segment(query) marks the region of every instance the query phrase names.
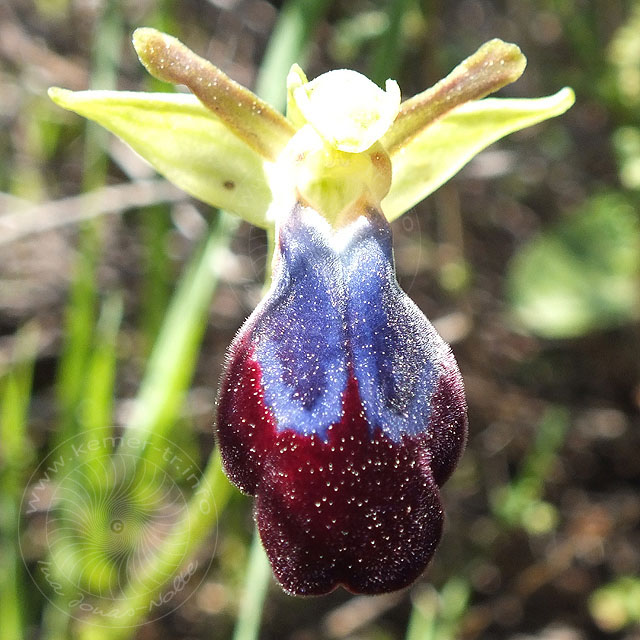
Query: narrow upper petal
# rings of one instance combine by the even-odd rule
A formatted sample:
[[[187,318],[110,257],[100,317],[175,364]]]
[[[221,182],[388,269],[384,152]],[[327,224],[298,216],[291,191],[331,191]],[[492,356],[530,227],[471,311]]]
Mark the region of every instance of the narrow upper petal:
[[[139,28],[134,32],[133,43],[140,60],[151,74],[164,81],[187,86],[200,100],[211,111],[235,134],[265,159],[275,160],[294,132],[293,126],[284,116],[249,90],[234,81],[214,65],[196,54],[174,37],[151,28]]]
[[[455,67],[449,75],[428,89],[402,103],[399,113],[392,127],[385,134],[382,141],[389,154],[395,154],[427,127],[453,109],[468,102],[480,99],[517,80],[525,70],[526,60],[517,45],[494,39],[482,45],[477,51]]]

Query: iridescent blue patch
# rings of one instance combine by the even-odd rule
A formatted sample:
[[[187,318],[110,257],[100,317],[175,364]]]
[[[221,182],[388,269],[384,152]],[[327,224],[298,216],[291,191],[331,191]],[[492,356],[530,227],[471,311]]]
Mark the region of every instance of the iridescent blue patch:
[[[340,420],[342,397],[346,386],[348,370],[352,370],[358,382],[364,408],[371,430],[380,429],[395,441],[406,435],[417,435],[428,426],[431,396],[439,375],[434,365],[448,349],[422,313],[398,286],[395,276],[389,226],[376,209],[369,211],[349,226],[336,232],[314,211],[299,207],[282,227],[278,238],[280,255],[272,290],[258,315],[265,320],[255,327],[256,358],[262,367],[265,401],[274,413],[278,430],[290,429],[305,435],[316,434],[325,440],[327,427]]]
[[[317,434],[325,440],[327,427],[341,419],[342,396],[347,383],[347,365],[343,321],[344,296],[340,265],[335,254],[319,231],[302,223],[299,215],[292,215],[290,223],[281,230],[279,238],[280,262],[274,278],[274,287],[260,313],[264,321],[257,323],[254,340],[256,347],[256,358],[262,368],[265,401],[275,414],[278,431],[290,429],[305,435]]]
[[[298,205],[280,221],[273,287],[237,335],[230,348],[218,404],[218,440],[226,473],[243,490],[255,496],[255,520],[276,578],[288,594],[321,595],[341,585],[355,593],[377,594],[407,587],[426,568],[440,537],[444,518],[438,489],[452,471],[465,444],[467,425],[462,380],[451,351],[416,306],[404,295],[395,278],[389,226],[377,210],[366,210],[350,225],[334,231],[317,212]]]

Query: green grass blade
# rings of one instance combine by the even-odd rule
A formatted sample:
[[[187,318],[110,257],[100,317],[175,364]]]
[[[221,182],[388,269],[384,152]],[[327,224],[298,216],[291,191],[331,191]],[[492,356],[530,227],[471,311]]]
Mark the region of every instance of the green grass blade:
[[[22,331],[18,336],[15,359],[17,363],[5,378],[0,389],[0,441],[2,445],[0,452],[0,519],[0,566],[4,568],[0,573],[0,619],[2,623],[2,637],[8,640],[22,640],[25,636],[25,613],[23,609],[26,599],[23,578],[23,567],[18,547],[19,506],[24,483],[24,471],[31,458],[31,447],[27,434],[28,412],[30,402],[34,361],[37,349],[38,333],[34,326]]]
[[[99,248],[95,227],[88,227],[81,231],[79,253],[71,286],[70,298],[66,308],[64,330],[64,342],[57,375],[56,388],[60,414],[57,443],[62,443],[75,435],[78,429],[76,411],[81,399],[85,383],[85,375],[91,347],[96,316],[97,293],[96,278],[96,270]]]
[[[117,353],[117,338],[123,311],[122,297],[118,294],[112,294],[105,300],[98,322],[95,344],[88,369],[87,382],[87,393],[85,399],[83,421],[86,429],[103,429],[110,426],[112,421],[112,411]]]
[[[145,345],[145,356],[148,356],[157,337],[164,318],[164,314],[169,302],[170,262],[168,247],[168,233],[170,229],[170,222],[166,206],[154,206],[139,212],[141,233],[144,253],[144,262],[142,292],[142,333]]]
[[[521,526],[531,534],[542,533],[552,529],[556,521],[556,509],[542,499],[545,482],[563,444],[570,423],[568,410],[564,407],[552,406],[545,413],[541,422],[534,442],[522,465],[520,471],[510,484],[498,489],[491,497],[492,510],[497,519],[506,527]]]
[[[256,528],[254,533],[247,564],[244,592],[237,618],[233,636],[233,640],[257,640],[259,635],[262,611],[264,602],[271,579],[271,568],[265,553],[258,533]]]
[[[129,583],[120,597],[108,603],[109,611],[118,612],[117,616],[106,618],[98,614],[87,619],[85,624],[79,629],[78,636],[80,640],[125,640],[135,634],[137,625],[144,621],[145,613],[150,610],[172,575],[170,567],[178,571],[186,558],[190,558],[214,527],[233,490],[222,470],[222,463],[216,451],[211,457],[196,490],[189,503],[186,515],[174,528],[164,542],[160,550],[152,557],[144,568],[137,572],[133,581]]]
[[[438,609],[437,594],[434,590],[429,590],[414,597],[411,613],[407,627],[407,631],[405,636],[405,640],[435,640],[435,633],[437,610]]]
[[[470,593],[470,584],[463,578],[452,576],[439,592],[430,587],[418,592],[414,597],[412,610],[407,629],[405,640],[454,640],[459,637],[459,629],[462,618],[467,610]]]
[[[18,335],[16,340],[15,359],[16,364],[5,378],[3,392],[3,401],[0,407],[0,441],[2,445],[0,461],[0,469],[11,469],[20,468],[30,457],[30,450],[26,431],[32,383],[34,361],[36,353],[38,337],[38,329],[34,326],[26,326]]]
[[[96,461],[105,455],[112,431],[112,418],[117,356],[117,340],[123,309],[122,297],[118,294],[112,294],[104,302],[97,326],[95,345],[88,364],[84,397],[82,407],[81,420],[85,444],[91,442],[91,446],[86,449],[84,454],[89,465],[93,464],[95,472],[99,474],[101,467],[96,467]]]
[[[387,11],[388,25],[376,49],[371,70],[371,79],[382,87],[388,78],[396,78],[402,55],[402,24],[407,13],[411,7],[413,0],[396,0],[388,5]]]
[[[127,425],[128,432],[136,435],[142,443],[155,436],[166,436],[174,424],[192,376],[205,328],[208,308],[224,268],[224,259],[230,238],[238,223],[237,219],[221,212],[202,248],[194,257],[175,293],[150,358],[135,404],[132,416]]]
[[[317,24],[326,12],[331,4],[331,0],[288,0],[282,8],[270,39],[257,77],[255,90],[257,94],[276,108],[283,110],[286,103],[286,77],[294,61],[304,67],[306,52]]]

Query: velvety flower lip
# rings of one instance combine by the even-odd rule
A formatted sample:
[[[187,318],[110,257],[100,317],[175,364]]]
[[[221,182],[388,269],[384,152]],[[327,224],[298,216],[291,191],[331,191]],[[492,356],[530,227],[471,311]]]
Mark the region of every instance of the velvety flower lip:
[[[440,538],[443,516],[438,487],[449,476],[465,445],[467,422],[462,380],[450,349],[396,282],[389,225],[376,207],[363,205],[363,214],[343,229],[334,231],[316,211],[297,204],[279,228],[273,287],[239,333],[232,345],[220,393],[217,434],[227,474],[240,488],[256,497],[256,522],[276,576],[285,590],[296,595],[321,595],[341,585],[356,593],[379,593],[406,587],[424,571]]]

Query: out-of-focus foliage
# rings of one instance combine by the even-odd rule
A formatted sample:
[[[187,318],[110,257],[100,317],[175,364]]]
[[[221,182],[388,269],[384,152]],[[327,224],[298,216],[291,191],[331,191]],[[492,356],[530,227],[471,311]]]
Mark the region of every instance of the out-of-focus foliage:
[[[617,30],[608,47],[608,60],[611,65],[600,73],[599,83],[614,90],[607,94],[611,107],[620,105],[627,110],[621,125],[612,133],[612,143],[617,156],[620,183],[629,193],[622,191],[593,195],[555,227],[544,232],[521,249],[512,262],[508,276],[509,297],[518,320],[530,331],[549,338],[579,337],[595,330],[612,327],[637,320],[640,315],[640,219],[637,211],[640,201],[637,196],[640,185],[640,4],[635,2],[627,19]]]
[[[557,460],[558,451],[564,442],[568,423],[567,409],[553,407],[548,409],[538,428],[536,439],[527,456],[517,476],[509,484],[499,487],[492,497],[493,510],[497,517],[509,527],[521,527],[533,535],[538,535],[552,531],[557,524],[558,518],[557,508],[543,499],[545,481]]]
[[[594,330],[620,325],[638,318],[640,314],[640,221],[632,203],[621,194],[614,193],[594,197],[560,223],[531,242],[516,255],[509,272],[509,288],[511,300],[518,318],[528,329],[543,336],[554,338],[576,337]]]
[[[612,39],[608,49],[608,58],[611,65],[611,72],[614,78],[618,98],[622,104],[630,108],[634,108],[640,105],[640,5],[634,2],[627,20],[617,31]]]
[[[600,627],[607,632],[617,632],[634,624],[640,624],[640,578],[631,576],[625,576],[596,590],[590,599],[589,606],[591,613]]]

